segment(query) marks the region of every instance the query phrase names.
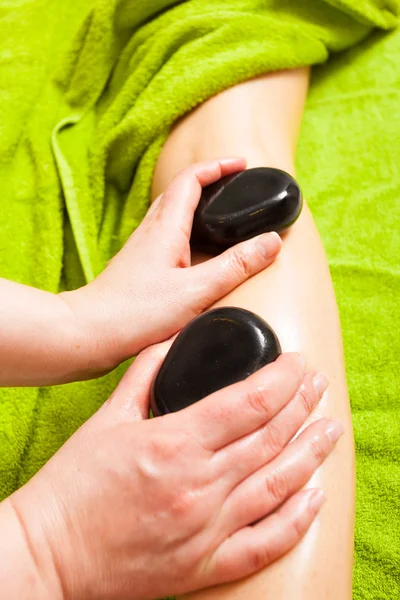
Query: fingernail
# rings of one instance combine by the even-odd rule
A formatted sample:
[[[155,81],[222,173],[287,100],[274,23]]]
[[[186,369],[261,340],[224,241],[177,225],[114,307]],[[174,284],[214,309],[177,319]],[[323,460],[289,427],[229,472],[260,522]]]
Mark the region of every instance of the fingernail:
[[[273,256],[279,252],[281,245],[281,239],[279,235],[275,232],[270,232],[258,237],[256,241],[256,246],[259,252],[265,257],[269,257]]]
[[[313,385],[315,390],[319,396],[323,396],[322,395],[327,388],[329,383],[329,381],[327,377],[324,373],[320,372],[313,377]]]
[[[300,353],[297,353],[297,357],[298,363],[302,371],[304,371],[306,367],[306,359],[304,355]]]
[[[243,161],[247,160],[243,157],[237,156],[233,156],[229,157],[224,157],[216,159],[217,161],[218,162],[223,165],[229,165],[233,163],[235,163],[239,161]]]
[[[344,433],[344,429],[343,425],[340,421],[334,420],[330,420],[325,429],[326,434],[333,444],[337,444],[336,443],[342,435]]]
[[[309,505],[312,511],[316,513],[319,511],[322,506],[326,501],[326,496],[322,489],[315,489],[311,495],[309,501]]]

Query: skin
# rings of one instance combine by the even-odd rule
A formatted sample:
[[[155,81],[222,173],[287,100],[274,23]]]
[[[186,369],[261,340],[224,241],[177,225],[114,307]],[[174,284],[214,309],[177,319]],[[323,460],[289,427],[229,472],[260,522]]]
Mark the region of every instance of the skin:
[[[7,534],[7,544],[0,544],[2,590],[7,598],[86,598],[152,598],[173,593],[182,594],[242,578],[261,570],[289,552],[306,532],[324,501],[324,494],[314,489],[301,489],[333,449],[344,428],[337,420],[318,419],[292,442],[288,443],[316,406],[327,384],[325,375],[304,372],[304,364],[296,353],[287,354],[254,376],[180,413],[151,421],[147,419],[150,384],[167,348],[157,347],[138,359],[112,397],[67,443],[31,481],[0,505],[0,525]],[[119,284],[128,297],[115,307],[121,319],[131,316],[125,302],[134,301],[132,290],[132,254],[126,249],[113,261],[111,274],[78,296],[61,298],[77,325],[84,325],[87,303],[99,294],[100,304],[88,326],[89,337],[100,323],[115,324],[110,307],[118,299],[113,287]],[[237,249],[210,264],[222,266],[212,285],[233,277],[230,290],[269,264],[281,246],[278,238],[269,236],[267,256],[256,242],[238,257]],[[188,240],[174,256],[179,262],[165,265],[173,283],[165,286],[166,294],[176,286],[180,276],[174,280],[171,273],[194,272],[188,265]],[[148,217],[171,232],[176,194],[172,194],[167,209],[162,198]],[[101,343],[114,341],[105,325],[94,347],[87,347],[89,357],[100,354],[102,367],[119,359],[102,356]],[[144,343],[152,329],[147,327],[126,333],[116,328],[124,353],[133,348],[134,332],[141,331]],[[184,285],[198,283],[205,305],[216,299],[198,268],[195,276]],[[76,360],[74,374],[61,370],[61,377],[92,376],[100,363],[83,364]],[[30,356],[31,376],[36,370],[50,379],[61,380],[57,367],[50,374]],[[28,322],[28,332],[40,332],[40,318]],[[172,317],[163,332],[180,327]],[[233,170],[243,168],[243,162],[235,160]],[[228,292],[219,287],[218,298]],[[160,230],[152,245],[161,241]],[[12,330],[14,343],[21,338]],[[61,365],[68,353],[52,366]],[[153,230],[149,223],[142,231]],[[46,348],[39,345],[39,356]]]
[[[177,176],[158,198],[141,224],[122,249],[95,280],[81,289],[57,295],[0,279],[0,386],[36,386],[51,385],[95,377],[109,371],[125,360],[151,345],[167,339],[217,300],[255,274],[270,265],[280,251],[281,241],[277,234],[265,234],[238,245],[219,256],[198,266],[190,266],[190,236],[193,214],[199,200],[202,187],[245,167],[244,159],[229,158],[207,161],[189,167]]]
[[[288,444],[323,395],[328,381],[323,375],[305,371],[305,359],[297,353],[288,353],[242,382],[224,389],[182,411],[152,420],[148,420],[148,402],[151,383],[168,347],[167,343],[145,351],[134,363],[108,402],[76,433],[29,483],[0,505],[0,526],[7,534],[7,543],[0,544],[0,575],[3,596],[9,599],[149,600],[169,594],[179,594],[247,576],[263,568],[291,549],[304,535],[324,502],[324,493],[317,489],[300,490],[332,451],[343,431],[342,423],[324,418],[312,424],[294,441]]]
[[[326,498],[320,489],[300,490],[332,450],[344,430],[339,421],[324,419],[312,424],[294,443],[289,443],[323,395],[328,382],[323,373],[305,372],[305,359],[297,353],[289,353],[243,382],[219,392],[184,411],[158,419],[148,420],[150,386],[168,347],[169,343],[141,354],[108,402],[73,436],[30,482],[0,505],[0,526],[4,534],[0,549],[0,576],[2,593],[10,599],[148,599],[172,593],[181,594],[249,576],[291,549],[303,536]],[[50,353],[47,343],[63,343],[50,328],[39,328],[44,314],[58,324],[56,306],[62,306],[81,326],[100,327],[102,343],[108,342],[107,326],[115,325],[114,339],[127,346],[122,352],[132,352],[135,345],[147,345],[156,336],[168,336],[222,295],[271,263],[282,246],[277,234],[269,234],[240,245],[208,263],[191,267],[189,242],[191,223],[202,186],[244,166],[243,160],[231,159],[204,162],[181,174],[155,202],[143,224],[97,280],[79,292],[55,296],[4,282],[12,296],[4,296],[8,319],[3,318],[6,334],[1,356],[11,370],[2,372],[7,381],[29,381],[36,368],[45,381],[56,380],[66,355],[51,347],[53,357],[44,370],[44,360]],[[163,300],[163,310],[157,305],[153,285],[147,278],[149,260],[164,279],[157,279],[157,293]],[[135,328],[124,331],[113,311],[126,323],[137,308]],[[29,359],[25,367],[17,351],[23,339]],[[25,320],[26,332],[13,319],[14,307]],[[165,301],[181,309],[165,312]],[[177,298],[180,289],[187,291],[184,299]],[[171,244],[169,235],[172,229],[176,235]],[[36,346],[29,347],[33,335]],[[142,281],[136,289],[133,280]]]
[[[310,364],[326,373],[331,383],[328,391],[308,422],[324,416],[338,417],[344,424],[346,433],[340,446],[311,480],[310,485],[321,487],[329,500],[312,528],[299,545],[283,558],[256,575],[238,583],[190,595],[190,600],[257,599],[290,600],[349,600],[352,596],[352,578],[355,487],[354,448],[349,400],[347,391],[340,324],[333,288],[322,244],[306,201],[300,219],[282,236],[283,248],[274,264],[242,285],[217,304],[243,307],[260,315],[274,328],[285,351],[302,351]],[[239,85],[209,100],[178,123],[171,133],[159,158],[153,182],[154,197],[167,185],[171,177],[189,162],[222,155],[245,155],[249,167],[272,166],[283,169],[294,175],[295,151],[308,84],[308,69],[271,74]],[[207,256],[192,255],[192,264],[201,263]]]

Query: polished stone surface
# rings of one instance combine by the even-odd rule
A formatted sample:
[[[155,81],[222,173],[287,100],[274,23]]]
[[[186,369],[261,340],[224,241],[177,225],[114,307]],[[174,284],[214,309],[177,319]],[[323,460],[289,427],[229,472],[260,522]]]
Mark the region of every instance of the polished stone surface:
[[[275,360],[281,353],[280,344],[275,334],[266,322],[250,311],[233,307],[224,307],[211,310],[194,319],[180,333],[171,347],[153,383],[151,402],[152,411],[155,416],[177,411],[194,403],[219,389],[244,379],[265,365]]]
[[[204,188],[201,198],[194,217],[191,243],[196,249],[215,253],[225,249],[235,244],[265,232],[272,231],[282,232],[295,222],[302,210],[302,195],[299,187],[294,178],[284,171],[273,168],[254,168],[225,177],[213,184]]]

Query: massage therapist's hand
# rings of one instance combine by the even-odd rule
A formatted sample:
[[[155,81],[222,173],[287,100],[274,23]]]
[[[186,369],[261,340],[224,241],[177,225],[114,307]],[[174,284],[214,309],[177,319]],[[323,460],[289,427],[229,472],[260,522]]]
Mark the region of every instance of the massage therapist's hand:
[[[97,377],[113,369],[121,362],[154,343],[167,339],[200,313],[241,283],[273,262],[281,247],[281,240],[277,234],[271,233],[247,241],[200,265],[190,266],[190,239],[193,216],[200,197],[202,188],[223,176],[244,168],[246,162],[241,159],[222,159],[201,163],[183,171],[154,203],[143,221],[122,249],[96,279],[81,289],[57,295],[0,278],[0,386],[44,386]]]
[[[289,550],[301,539],[314,519],[325,497],[320,490],[301,489],[333,449],[342,429],[340,423],[326,419],[314,422],[289,444],[319,400],[326,385],[323,378],[304,372],[304,364],[298,354],[285,354],[246,380],[218,392],[183,411],[151,420],[147,420],[149,388],[155,372],[165,354],[165,343],[140,355],[108,402],[84,425],[28,484],[3,503],[26,550],[25,563],[36,565],[36,588],[32,575],[28,596],[21,592],[23,558],[12,554],[9,536],[0,556],[0,570],[10,568],[9,585],[4,597],[23,599],[142,600],[182,593],[244,577],[264,567]],[[35,588],[43,590],[39,596],[32,594]]]
[[[87,339],[92,341],[92,346],[105,365],[115,366],[124,360],[153,344],[169,338],[196,316],[250,277],[268,266],[275,258],[282,246],[278,234],[266,234],[237,245],[219,256],[199,265],[191,267],[190,240],[193,217],[203,187],[245,167],[244,159],[222,159],[204,162],[187,169],[177,176],[166,190],[154,203],[143,221],[120,252],[114,257],[102,274],[85,288],[65,294],[64,298],[77,316],[83,329],[88,329]]]

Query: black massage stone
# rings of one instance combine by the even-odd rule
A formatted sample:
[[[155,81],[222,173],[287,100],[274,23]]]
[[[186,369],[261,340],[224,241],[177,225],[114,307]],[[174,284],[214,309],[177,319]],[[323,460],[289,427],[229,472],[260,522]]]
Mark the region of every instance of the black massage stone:
[[[274,231],[281,233],[294,223],[302,210],[302,196],[300,188],[294,178],[284,171],[273,168],[254,168],[227,176],[204,188],[194,218],[191,241],[194,247],[207,252],[218,253],[231,246],[265,232]]]
[[[242,380],[262,367],[276,360],[281,353],[280,345],[276,335],[265,321],[250,311],[233,307],[212,309],[197,317],[184,328],[174,341],[153,383],[151,399],[151,407],[154,417],[180,410],[204,398],[215,391]]]

